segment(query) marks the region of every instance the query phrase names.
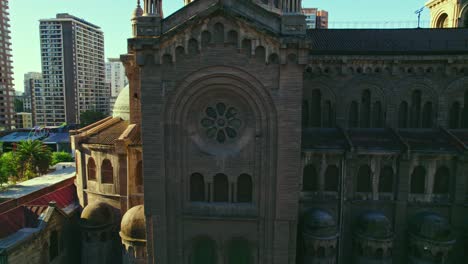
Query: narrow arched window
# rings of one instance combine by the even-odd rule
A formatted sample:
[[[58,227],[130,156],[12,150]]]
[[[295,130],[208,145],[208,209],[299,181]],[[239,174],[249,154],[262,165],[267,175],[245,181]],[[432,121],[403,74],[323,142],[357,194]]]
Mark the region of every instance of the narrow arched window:
[[[422,124],[422,128],[432,128],[433,126],[433,109],[432,102],[426,102],[423,109],[423,115]]]
[[[381,128],[384,126],[383,123],[383,116],[382,105],[380,101],[374,102],[372,115],[373,119],[372,126],[375,128]]]
[[[188,45],[188,54],[190,55],[194,55],[199,53],[198,41],[197,40],[192,38],[192,39],[189,40]]]
[[[445,13],[444,13],[440,15],[437,21],[436,26],[438,28],[448,28],[449,26],[449,22],[448,15]]]
[[[252,202],[253,186],[251,175],[243,174],[239,176],[237,184],[237,202],[244,203],[248,203]]]
[[[201,42],[202,48],[204,48],[208,47],[208,46],[211,42],[211,33],[208,31],[203,31],[201,35]]]
[[[358,104],[356,101],[352,101],[350,106],[349,113],[349,121],[348,119],[349,126],[350,128],[354,128],[358,127]]]
[[[253,257],[250,246],[248,241],[243,239],[237,239],[232,241],[231,241],[228,246],[228,264],[253,264]]]
[[[249,56],[251,56],[252,52],[252,44],[250,39],[243,39],[242,42],[242,47],[243,53]]]
[[[229,185],[228,180],[226,175],[222,174],[216,174],[214,178],[214,196],[213,198],[214,202],[228,202],[229,200]]]
[[[216,23],[214,26],[214,42],[218,44],[224,43],[224,25],[220,23]]]
[[[271,53],[273,54],[270,54],[268,61],[271,64],[279,64],[279,56],[275,53]]]
[[[393,168],[389,166],[386,166],[382,169],[381,170],[379,180],[379,192],[382,193],[392,193],[393,191],[394,179],[394,175]]]
[[[96,179],[96,166],[95,161],[91,156],[89,159],[88,157],[87,168],[88,180],[93,181],[97,180]]]
[[[317,191],[318,189],[318,177],[316,169],[313,165],[308,165],[304,168],[303,175],[303,191]]]
[[[339,170],[337,166],[331,165],[327,167],[325,174],[325,180],[324,178],[325,186],[325,191],[333,192],[337,192],[339,188]]]
[[[303,101],[302,110],[302,125],[304,128],[309,127],[309,121],[308,123],[309,117],[309,104],[307,100],[305,100]]]
[[[228,43],[236,46],[238,45],[238,35],[237,31],[234,30],[230,30],[228,33]]]
[[[262,46],[258,46],[255,50],[255,57],[257,61],[261,62],[265,62],[266,56],[265,48]]]
[[[433,193],[436,194],[448,194],[449,192],[450,178],[450,172],[448,168],[446,167],[439,167],[435,175]]]
[[[56,259],[59,255],[59,237],[58,232],[54,230],[55,231],[52,231],[50,235],[49,248],[49,261],[52,261]]]
[[[194,244],[191,264],[217,264],[216,243],[211,239],[207,238],[203,238],[195,241]]]
[[[138,188],[138,186],[143,186],[143,172],[142,161],[139,161],[136,166],[135,175],[135,184]]]
[[[459,102],[454,102],[451,107],[450,109],[449,118],[449,128],[453,129],[457,129],[459,128],[460,118],[460,106]]]
[[[360,120],[361,122],[360,126],[363,128],[369,128],[370,126],[370,122],[371,102],[371,94],[369,90],[365,90],[362,92],[361,103],[361,116]]]
[[[102,162],[101,171],[101,182],[104,183],[110,184],[114,183],[113,171],[113,167],[111,161],[107,159],[106,159]]]
[[[413,172],[411,176],[411,185],[410,187],[411,193],[416,194],[424,194],[425,192],[426,172],[426,170],[421,166],[417,166],[413,171]]]
[[[203,175],[202,175],[198,173],[195,173],[191,175],[190,180],[190,201],[195,202],[204,202],[205,200],[205,183]]]
[[[399,121],[398,119],[399,128],[407,128],[408,126],[408,103],[405,101],[404,101],[400,104],[399,109]]]
[[[369,166],[367,165],[362,165],[359,169],[358,174],[356,191],[359,192],[364,193],[368,193],[372,192],[372,179],[371,170]]]
[[[321,92],[319,89],[315,89],[312,91],[311,104],[311,126],[314,127],[320,127],[321,125],[321,96],[322,98]]]
[[[416,90],[412,92],[411,111],[411,118],[409,127],[414,128],[419,128],[420,126],[421,105],[421,91],[417,90]]]
[[[331,101],[327,100],[324,104],[323,109],[324,107],[323,114],[323,127],[334,127],[334,112],[333,107]]]

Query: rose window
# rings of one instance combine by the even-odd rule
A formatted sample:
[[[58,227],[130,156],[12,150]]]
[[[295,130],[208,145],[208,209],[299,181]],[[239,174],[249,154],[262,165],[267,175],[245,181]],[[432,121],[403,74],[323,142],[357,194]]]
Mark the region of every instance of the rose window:
[[[236,108],[232,107],[228,107],[223,103],[218,103],[214,106],[208,106],[205,111],[205,117],[201,120],[201,124],[205,130],[207,137],[211,139],[214,139],[220,143],[225,143],[227,139],[235,139],[238,135],[242,124],[241,120],[237,118],[238,112]]]

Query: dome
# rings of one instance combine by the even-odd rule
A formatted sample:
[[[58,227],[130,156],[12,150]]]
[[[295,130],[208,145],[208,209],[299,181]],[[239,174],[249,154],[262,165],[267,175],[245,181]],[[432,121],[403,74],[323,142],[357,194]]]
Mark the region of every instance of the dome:
[[[324,237],[333,236],[337,234],[336,226],[336,222],[331,214],[324,210],[318,209],[311,209],[306,211],[304,215],[303,221],[303,229],[304,233],[309,234],[315,236],[320,236]]]
[[[392,225],[390,221],[384,214],[379,212],[372,211],[364,214],[359,217],[357,224],[356,233],[361,236],[368,238],[375,239],[388,239],[393,236]]]
[[[121,229],[120,234],[123,239],[128,240],[138,240],[136,241],[146,240],[146,220],[144,212],[144,205],[140,205],[132,208],[126,212],[122,219],[121,225]]]
[[[129,120],[130,118],[130,106],[129,85],[126,86],[126,87],[121,90],[115,102],[113,109],[113,117],[119,117],[123,119],[124,120]]]
[[[143,10],[139,4],[135,9],[132,15],[132,18],[134,18],[142,16],[144,11]]]
[[[80,220],[82,225],[87,227],[94,228],[104,227],[110,225],[114,224],[114,215],[113,208],[109,205],[105,203],[101,202],[98,202],[89,204],[83,209]]]
[[[409,229],[410,233],[422,238],[431,240],[436,241],[449,241],[453,239],[452,235],[452,231],[450,225],[447,220],[443,217],[435,213],[429,212],[422,212],[417,214],[412,218],[410,222]]]

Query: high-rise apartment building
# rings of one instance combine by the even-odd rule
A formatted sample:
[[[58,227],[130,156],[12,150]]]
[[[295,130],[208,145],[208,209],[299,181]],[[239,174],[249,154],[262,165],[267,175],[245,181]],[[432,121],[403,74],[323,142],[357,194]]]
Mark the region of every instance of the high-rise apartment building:
[[[42,74],[38,72],[29,72],[24,75],[24,90],[23,99],[22,97],[23,103],[24,111],[32,113],[33,111],[33,103],[34,99],[33,98],[34,92],[36,89],[40,89],[42,86]]]
[[[9,10],[8,0],[0,0],[0,129],[9,129],[15,126],[14,104],[13,73],[11,50],[9,15],[8,8]]]
[[[109,91],[105,85],[104,37],[101,28],[84,20],[68,14],[57,14],[56,18],[40,20],[40,29],[43,87],[40,94],[41,98],[36,98],[36,115],[37,125],[59,125],[65,122],[69,124],[79,123],[80,113],[91,110],[107,113],[109,108]]]
[[[319,10],[316,8],[303,8],[302,11],[303,13],[306,17],[306,25],[307,29],[327,29],[328,27],[328,12],[323,10]]]
[[[122,89],[129,83],[125,74],[125,69],[120,59],[116,58],[109,58],[105,65],[106,67],[106,83],[107,87],[110,91],[109,109],[113,109],[113,106],[117,97]]]

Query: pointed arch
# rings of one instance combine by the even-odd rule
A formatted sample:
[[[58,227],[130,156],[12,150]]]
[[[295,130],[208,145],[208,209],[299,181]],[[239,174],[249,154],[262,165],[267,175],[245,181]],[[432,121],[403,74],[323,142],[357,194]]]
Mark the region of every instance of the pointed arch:
[[[303,175],[303,191],[318,191],[318,176],[317,171],[314,165],[310,164],[304,168]]]
[[[418,166],[414,168],[414,169],[411,176],[411,181],[410,192],[413,194],[423,194],[425,193],[426,175],[426,171],[423,166]]]

